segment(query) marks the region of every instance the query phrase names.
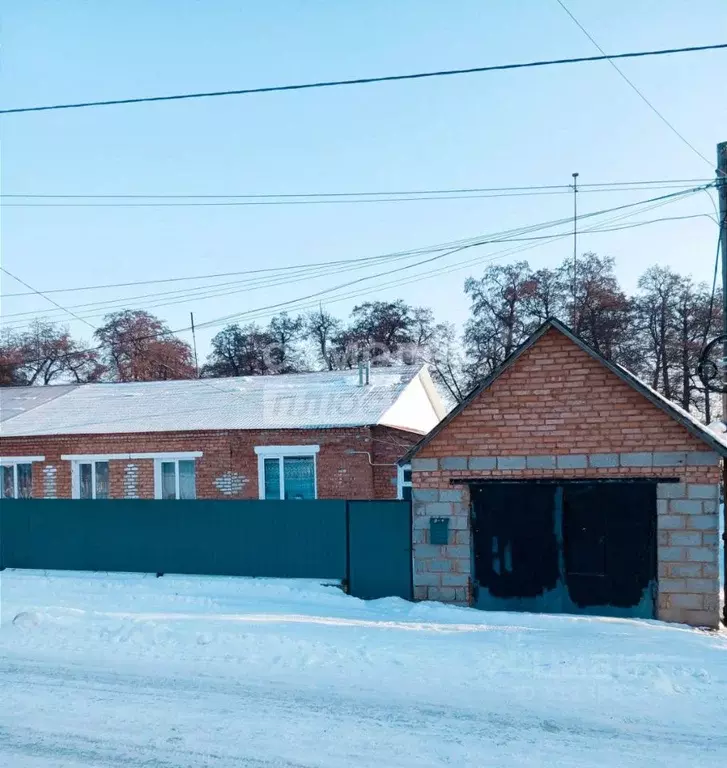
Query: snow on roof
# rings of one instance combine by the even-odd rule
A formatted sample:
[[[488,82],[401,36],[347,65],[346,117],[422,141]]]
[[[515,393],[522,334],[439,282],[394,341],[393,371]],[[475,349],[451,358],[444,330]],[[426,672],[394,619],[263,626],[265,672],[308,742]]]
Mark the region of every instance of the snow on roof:
[[[0,423],[38,407],[45,403],[69,392],[79,385],[73,384],[67,385],[39,386],[0,387]]]
[[[373,425],[383,423],[424,432],[433,426],[431,413],[423,414],[421,426],[389,423],[385,417],[411,384],[429,377],[425,369],[417,365],[386,368],[373,368],[369,385],[360,386],[358,370],[263,376],[134,383],[106,383],[75,386],[7,388],[0,389],[0,403],[21,402],[38,392],[43,402],[10,416],[2,425],[0,436],[129,433],[233,429],[303,429]],[[54,397],[46,397],[53,390],[64,390]]]

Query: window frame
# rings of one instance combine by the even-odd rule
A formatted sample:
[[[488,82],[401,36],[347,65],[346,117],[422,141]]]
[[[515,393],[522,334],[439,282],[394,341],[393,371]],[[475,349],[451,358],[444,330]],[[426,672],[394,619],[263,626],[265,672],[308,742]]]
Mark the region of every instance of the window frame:
[[[72,463],[72,499],[81,500],[81,475],[80,468],[82,464],[88,464],[92,467],[91,474],[92,494],[90,498],[85,500],[97,500],[96,491],[97,480],[96,475],[97,471],[96,466],[99,462],[108,464],[109,482],[109,493],[107,498],[111,499],[110,486],[110,463],[108,459],[103,457],[95,458],[89,457],[88,459],[82,460],[74,460]]]
[[[294,446],[256,446],[254,450],[258,458],[258,496],[260,500],[285,500],[284,487],[285,480],[284,465],[284,458],[313,458],[313,472],[314,494],[313,499],[318,499],[317,466],[317,456],[320,450],[320,445],[296,445]],[[265,459],[277,459],[279,464],[279,499],[265,499]]]
[[[154,457],[154,500],[184,501],[197,500],[197,464],[196,459],[200,456],[196,454],[177,454],[173,455],[165,454]],[[179,461],[191,461],[194,466],[194,476],[195,486],[193,499],[180,499],[180,478]],[[175,499],[163,499],[162,474],[162,463],[174,463],[175,467]]]
[[[154,460],[154,499],[161,499],[161,461],[196,460],[204,455],[202,451],[186,451],[166,452],[153,452],[106,453],[102,454],[61,454],[61,460],[82,463],[88,463],[102,461]],[[197,489],[196,485],[197,465],[195,461],[195,500],[197,496]],[[43,461],[45,457],[39,457],[39,460]],[[178,494],[178,479],[177,481],[177,496]],[[178,465],[176,470],[178,478]]]
[[[409,471],[411,474],[411,464],[399,464],[397,467],[397,500],[403,500],[403,489],[407,487],[413,490],[413,486],[411,476],[409,481],[405,481],[404,475],[405,471]]]
[[[13,497],[6,497],[2,496],[3,489],[0,487],[0,499],[11,499],[15,500],[29,498],[33,498],[32,493],[32,485],[33,481],[32,464],[37,462],[41,462],[45,461],[45,456],[27,456],[23,457],[0,457],[0,466],[13,467]],[[31,465],[31,493],[30,497],[22,497],[18,496],[19,485],[18,482],[18,473],[17,466],[27,464]]]

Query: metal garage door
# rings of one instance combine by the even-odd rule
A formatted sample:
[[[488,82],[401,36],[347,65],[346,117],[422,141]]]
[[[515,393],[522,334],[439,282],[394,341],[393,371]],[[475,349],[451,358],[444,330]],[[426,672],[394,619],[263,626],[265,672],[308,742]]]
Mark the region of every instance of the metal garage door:
[[[475,604],[482,609],[574,613],[651,618],[655,616],[656,570],[656,487],[654,482],[531,482],[517,483],[490,483],[472,486],[475,569]]]

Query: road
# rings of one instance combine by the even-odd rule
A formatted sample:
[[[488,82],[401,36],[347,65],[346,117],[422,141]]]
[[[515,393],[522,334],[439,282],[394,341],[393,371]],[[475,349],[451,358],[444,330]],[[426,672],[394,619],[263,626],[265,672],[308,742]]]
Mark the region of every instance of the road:
[[[500,614],[391,601],[364,603],[328,591],[266,584],[187,579],[147,580],[16,575],[3,573],[0,636],[0,766],[14,768],[398,768],[570,766],[580,768],[717,765],[727,760],[727,734],[721,722],[727,707],[727,637],[656,624]]]

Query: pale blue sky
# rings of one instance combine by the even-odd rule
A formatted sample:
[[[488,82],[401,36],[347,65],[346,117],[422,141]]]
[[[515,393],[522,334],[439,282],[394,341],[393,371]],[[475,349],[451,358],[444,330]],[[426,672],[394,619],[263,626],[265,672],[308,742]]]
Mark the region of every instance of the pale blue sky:
[[[567,184],[576,170],[582,183],[651,179],[712,178],[716,142],[727,140],[726,52],[621,62],[622,69],[710,162],[706,164],[660,122],[606,63],[335,89],[8,116],[0,121],[2,193],[239,194]],[[593,46],[553,0],[296,0],[260,2],[223,0],[3,0],[0,100],[5,107],[357,77],[595,54]],[[370,256],[527,225],[570,215],[572,200],[564,195],[360,205],[140,208],[4,208],[0,232],[3,265],[40,289],[231,271]],[[718,43],[727,41],[727,1],[718,0],[569,0],[569,7],[608,52]],[[638,274],[657,260],[705,280],[711,276],[717,235],[715,222],[699,218],[581,238],[581,247],[614,256],[624,286],[633,290]],[[191,309],[198,323],[311,293],[347,279],[333,273],[311,282],[154,309],[174,328],[185,326]],[[467,314],[462,282],[476,267],[327,305],[340,315],[365,298],[397,298],[432,306],[439,318],[461,323]],[[581,211],[610,207],[659,193],[581,194]],[[639,218],[715,212],[706,193]],[[572,251],[566,240],[523,253],[534,267],[553,265]],[[68,305],[152,292],[146,288],[53,296]],[[36,297],[4,299],[2,315],[50,307]],[[88,337],[92,330],[70,320],[73,333]],[[489,246],[465,255],[485,258],[499,247]],[[3,294],[24,289],[4,276]],[[218,327],[199,333],[202,349]]]

